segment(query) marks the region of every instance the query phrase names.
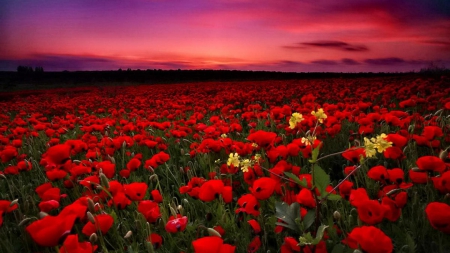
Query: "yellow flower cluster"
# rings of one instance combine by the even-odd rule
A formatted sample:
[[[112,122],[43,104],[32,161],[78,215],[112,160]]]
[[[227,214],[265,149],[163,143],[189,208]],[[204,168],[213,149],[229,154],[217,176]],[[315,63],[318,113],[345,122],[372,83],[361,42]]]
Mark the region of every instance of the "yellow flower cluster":
[[[364,138],[364,146],[366,154],[366,157],[372,157],[377,153],[375,152],[382,153],[383,153],[387,148],[392,147],[392,142],[386,141],[387,135],[383,133],[373,138],[369,139],[365,137]]]
[[[311,115],[315,116],[317,120],[321,123],[323,123],[323,120],[327,118],[327,116],[324,112],[323,108],[320,108],[316,111],[318,112],[314,111],[313,112],[312,110]]]
[[[239,154],[237,153],[230,153],[229,157],[227,161],[227,165],[229,166],[233,165],[235,167],[241,167],[241,170],[244,172],[248,172],[250,167],[255,163],[259,163],[259,158],[260,160],[261,156],[260,154],[256,154],[254,158],[255,159],[249,160],[251,159],[245,159],[241,160]]]
[[[294,129],[297,125],[299,123],[304,120],[303,115],[299,113],[295,112],[296,113],[293,113],[289,121],[289,127],[290,129]]]

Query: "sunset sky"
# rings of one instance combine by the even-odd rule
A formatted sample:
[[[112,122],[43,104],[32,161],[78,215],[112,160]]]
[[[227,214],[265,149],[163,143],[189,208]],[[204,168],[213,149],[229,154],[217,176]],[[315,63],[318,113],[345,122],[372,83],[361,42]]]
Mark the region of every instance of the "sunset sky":
[[[450,0],[297,0],[73,0],[0,0],[0,71],[16,70],[18,65],[42,66],[45,71],[81,70],[154,69],[225,69],[312,72],[390,72],[420,70],[431,63],[450,68]]]

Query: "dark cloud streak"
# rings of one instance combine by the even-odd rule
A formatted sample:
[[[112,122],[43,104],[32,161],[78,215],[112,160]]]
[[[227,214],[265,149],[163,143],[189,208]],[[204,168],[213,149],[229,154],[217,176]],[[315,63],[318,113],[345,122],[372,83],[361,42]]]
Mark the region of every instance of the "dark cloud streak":
[[[326,48],[344,51],[359,52],[364,52],[369,50],[368,46],[363,45],[359,45],[347,43],[342,41],[335,41],[331,40],[327,41],[323,41],[301,42],[293,46],[284,46],[284,48],[289,49],[307,49],[312,47],[321,48]]]

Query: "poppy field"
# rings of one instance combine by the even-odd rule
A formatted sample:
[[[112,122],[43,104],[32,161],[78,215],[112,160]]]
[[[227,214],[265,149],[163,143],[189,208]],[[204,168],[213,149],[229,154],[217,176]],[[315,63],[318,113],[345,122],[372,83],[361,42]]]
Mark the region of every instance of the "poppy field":
[[[0,107],[0,252],[198,252],[283,252],[369,252],[450,252],[450,84],[447,78],[404,77],[389,77],[274,81],[212,82],[155,85],[98,86],[3,93]]]

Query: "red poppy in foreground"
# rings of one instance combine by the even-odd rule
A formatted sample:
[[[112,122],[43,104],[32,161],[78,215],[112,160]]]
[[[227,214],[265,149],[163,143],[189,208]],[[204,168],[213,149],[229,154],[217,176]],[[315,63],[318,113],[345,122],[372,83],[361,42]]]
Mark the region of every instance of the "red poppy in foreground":
[[[73,214],[66,216],[58,215],[60,216],[46,216],[42,219],[32,223],[27,227],[26,226],[26,231],[30,234],[33,240],[40,246],[53,247],[58,245],[61,239],[68,235],[70,232],[77,216]]]
[[[181,216],[179,213],[176,218],[173,216],[170,217],[165,227],[166,231],[170,233],[176,233],[182,231],[184,231],[187,225],[188,219],[186,216]]]
[[[254,181],[253,185],[250,189],[250,190],[255,197],[260,200],[264,200],[269,198],[271,196],[275,189],[277,182],[277,181],[271,178],[266,177],[262,177]]]
[[[151,234],[147,239],[148,242],[151,242],[154,248],[157,249],[162,246],[163,240],[163,239],[159,234],[155,233],[151,233]]]
[[[104,236],[112,226],[114,221],[112,216],[108,214],[101,214],[94,217],[95,221],[95,225],[91,222],[88,222],[83,228],[81,232],[87,236],[89,236],[94,233],[98,231],[101,231]]]
[[[373,226],[364,226],[360,227],[357,227],[353,229],[345,240],[342,242],[346,244],[351,248],[358,249],[358,245],[364,252],[369,253],[389,253],[393,251],[393,246],[392,242],[390,238],[384,234],[384,232],[377,228]]]
[[[3,214],[6,213],[10,212],[18,208],[18,204],[13,204],[11,207],[11,202],[6,200],[0,200],[0,228],[3,222]]]
[[[226,244],[223,243],[223,239],[219,237],[213,236],[208,236],[193,241],[192,243],[194,250],[195,253],[234,253],[236,247],[232,245]]]
[[[446,165],[443,160],[442,161],[439,157],[433,156],[423,156],[419,158],[418,158],[416,162],[416,163],[419,168],[419,169],[427,171],[435,171],[441,173],[445,171],[446,167]]]
[[[97,245],[93,246],[90,242],[79,242],[78,237],[78,235],[69,235],[65,240],[62,247],[59,250],[60,253],[91,253],[95,251],[96,250],[98,246]]]
[[[447,234],[450,234],[450,206],[444,203],[436,202],[430,202],[425,209],[426,214],[429,221],[432,227],[443,232]]]

